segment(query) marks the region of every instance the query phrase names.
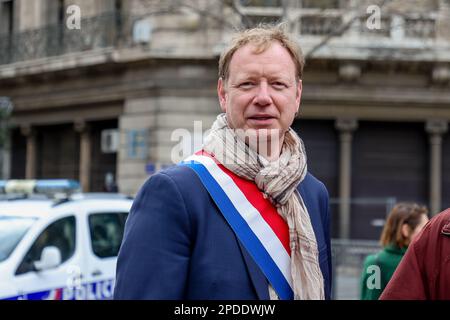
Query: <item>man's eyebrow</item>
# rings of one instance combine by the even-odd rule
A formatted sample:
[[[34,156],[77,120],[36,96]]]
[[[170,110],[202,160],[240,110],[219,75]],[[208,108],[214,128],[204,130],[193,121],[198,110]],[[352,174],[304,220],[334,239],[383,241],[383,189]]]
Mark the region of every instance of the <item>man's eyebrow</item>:
[[[236,76],[231,79],[230,77],[231,83],[236,83],[241,81],[254,79],[257,75],[255,74],[241,74],[243,73],[235,75]]]
[[[274,74],[269,76],[270,79],[279,79],[286,80],[286,81],[290,80],[290,77],[287,75],[283,73],[279,73],[281,74]]]
[[[243,77],[247,76],[253,76],[261,74],[259,70],[246,70],[243,68],[242,68],[234,73],[238,75]]]
[[[235,78],[238,79],[255,77],[256,76],[260,76],[261,71],[237,71],[235,74]],[[289,77],[290,76],[285,73],[287,72],[283,72],[279,71],[280,72],[274,72],[268,73],[267,77],[272,78],[279,78],[288,79]]]

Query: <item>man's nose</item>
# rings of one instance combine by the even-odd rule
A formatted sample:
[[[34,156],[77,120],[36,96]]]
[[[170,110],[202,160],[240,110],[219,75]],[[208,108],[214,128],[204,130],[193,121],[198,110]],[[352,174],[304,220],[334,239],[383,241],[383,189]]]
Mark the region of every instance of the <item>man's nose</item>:
[[[258,90],[255,97],[255,104],[262,106],[264,106],[268,105],[272,103],[272,101],[271,97],[269,93],[269,88],[267,83],[265,82],[261,82],[258,87]]]

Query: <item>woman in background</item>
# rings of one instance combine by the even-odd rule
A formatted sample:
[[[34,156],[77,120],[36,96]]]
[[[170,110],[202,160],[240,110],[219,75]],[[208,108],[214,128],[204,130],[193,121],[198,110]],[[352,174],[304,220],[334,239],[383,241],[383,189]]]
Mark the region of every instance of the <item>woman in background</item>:
[[[382,232],[380,240],[383,249],[376,254],[370,255],[365,259],[361,280],[361,300],[377,300],[388,283],[406,251],[407,247],[428,221],[428,211],[426,207],[413,203],[398,203],[391,211]]]

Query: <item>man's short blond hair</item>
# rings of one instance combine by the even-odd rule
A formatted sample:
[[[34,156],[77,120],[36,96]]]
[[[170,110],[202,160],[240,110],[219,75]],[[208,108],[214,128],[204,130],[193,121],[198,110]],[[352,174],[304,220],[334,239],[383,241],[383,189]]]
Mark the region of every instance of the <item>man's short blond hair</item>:
[[[226,81],[229,76],[229,65],[233,55],[240,48],[248,44],[254,45],[255,49],[254,53],[258,54],[263,52],[270,47],[271,44],[276,41],[286,48],[291,56],[296,67],[296,78],[301,80],[303,73],[304,61],[304,57],[300,47],[288,34],[283,28],[282,25],[260,25],[260,26],[242,31],[236,34],[227,48],[221,54],[219,62],[219,77]]]

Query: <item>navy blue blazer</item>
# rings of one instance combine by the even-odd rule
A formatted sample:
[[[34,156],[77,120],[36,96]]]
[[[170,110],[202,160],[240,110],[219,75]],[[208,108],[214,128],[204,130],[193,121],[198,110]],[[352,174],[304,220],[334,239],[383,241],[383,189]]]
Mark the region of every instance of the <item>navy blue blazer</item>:
[[[269,299],[267,279],[238,239],[194,171],[187,166],[175,166],[158,173],[149,178],[137,194],[126,223],[124,236],[117,263],[114,299],[218,299],[223,300],[256,299]],[[309,173],[300,185],[299,189],[311,218],[319,249],[320,265],[324,280],[325,296],[329,300],[331,291],[331,252],[330,247],[328,194],[324,185]]]

